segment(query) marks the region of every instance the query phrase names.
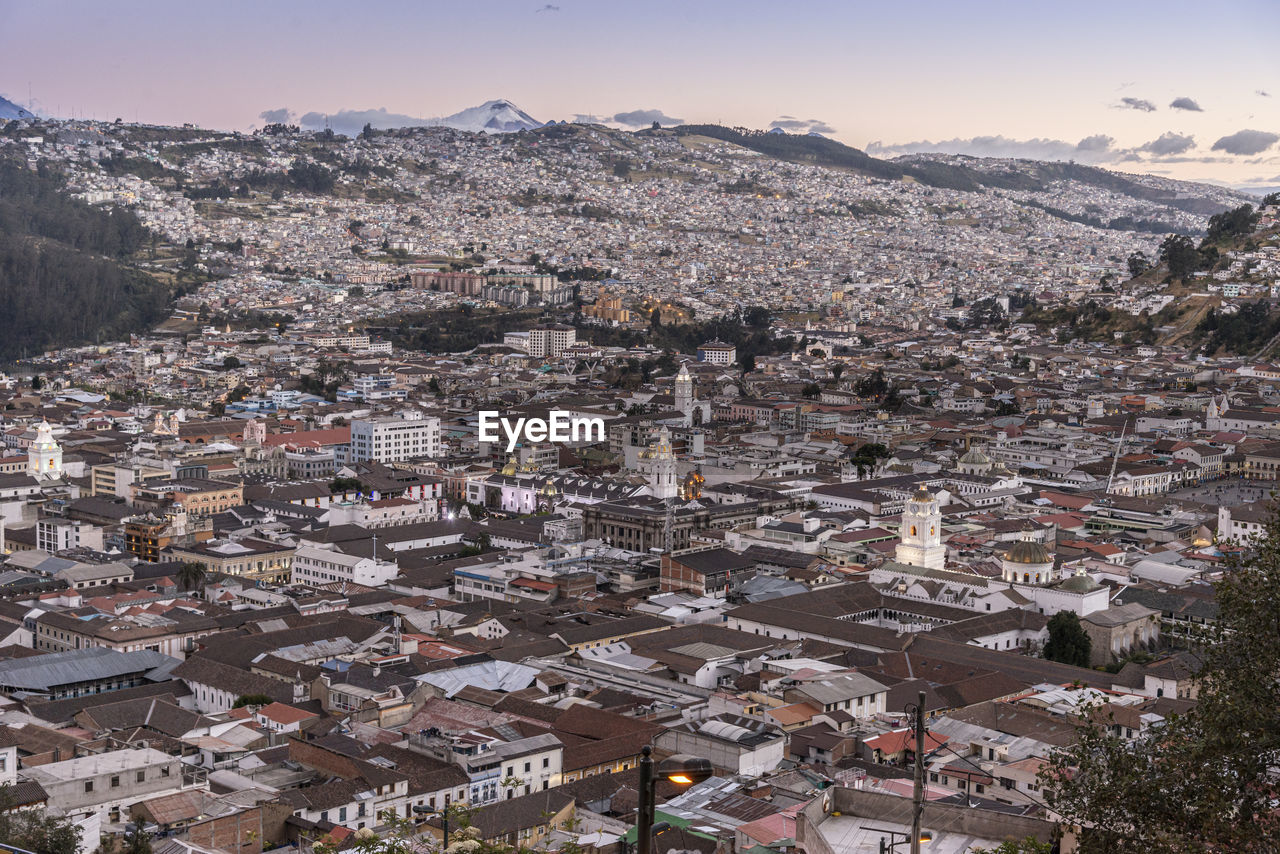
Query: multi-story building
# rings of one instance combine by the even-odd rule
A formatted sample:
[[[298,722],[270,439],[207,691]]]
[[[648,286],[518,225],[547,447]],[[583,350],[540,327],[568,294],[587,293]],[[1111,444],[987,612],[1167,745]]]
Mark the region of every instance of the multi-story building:
[[[211,517],[193,518],[180,508],[162,517],[149,514],[124,519],[126,546],[128,551],[144,561],[158,562],[162,551],[173,545],[188,545],[207,541],[213,538],[213,526]]]
[[[424,417],[417,413],[406,412],[399,416],[378,417],[354,420],[351,425],[351,439],[344,463],[349,464],[369,460],[385,463],[418,458],[434,458],[440,456],[440,419],[435,417]]]
[[[295,548],[252,538],[238,540],[219,541],[215,540],[197,544],[170,547],[168,556],[173,560],[197,563],[205,567],[206,572],[241,577],[253,582],[274,583],[290,583]]]
[[[92,495],[132,499],[132,487],[167,480],[171,474],[165,469],[152,466],[115,463],[93,466],[90,473],[90,489]]]
[[[698,361],[718,365],[730,365],[735,363],[737,359],[736,346],[720,341],[712,341],[700,345],[697,349],[697,355]]]
[[[560,325],[550,327],[534,329],[529,331],[528,348],[529,355],[534,358],[548,358],[558,356],[562,352],[576,343],[576,331],[573,327]]]
[[[119,822],[125,809],[134,803],[176,793],[202,784],[184,782],[184,765],[180,758],[151,748],[130,748],[93,754],[25,769],[21,774],[27,779],[39,783],[49,795],[48,805],[62,813],[95,812],[110,822]]]
[[[58,518],[54,517],[37,520],[36,530],[37,536],[37,549],[51,554],[63,550],[83,547],[98,550],[103,548],[102,529],[82,521]]]
[[[294,557],[292,579],[294,583],[316,586],[338,582],[354,583],[374,587],[380,587],[399,574],[397,563],[346,554],[327,545],[300,545]]]
[[[193,516],[210,516],[244,504],[243,486],[237,483],[199,478],[185,478],[146,485],[135,490],[135,504],[158,510],[171,503]]]

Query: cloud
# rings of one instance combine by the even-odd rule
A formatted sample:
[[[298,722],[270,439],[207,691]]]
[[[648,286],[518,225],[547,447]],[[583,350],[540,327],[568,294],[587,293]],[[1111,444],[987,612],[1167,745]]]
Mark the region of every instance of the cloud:
[[[1160,157],[1184,154],[1195,147],[1194,137],[1190,135],[1181,135],[1171,131],[1163,134],[1158,138],[1138,147],[1137,151],[1143,152]]]
[[[826,122],[816,119],[803,120],[790,116],[781,116],[768,126],[772,129],[781,129],[789,132],[804,133],[814,133],[825,134],[834,133],[836,129]]]
[[[559,12],[561,8],[557,5],[547,4],[535,10],[535,14],[545,12]]]
[[[1270,93],[1266,91],[1260,89],[1256,90],[1256,94],[1263,97],[1271,97]]]
[[[1256,155],[1269,148],[1280,140],[1280,135],[1268,132],[1253,130],[1242,130],[1233,134],[1219,138],[1212,146],[1210,150],[1223,151],[1229,154],[1244,155]]]
[[[1104,134],[1096,134],[1083,139],[1078,143],[1076,147],[1078,151],[1103,152],[1108,151],[1114,143],[1114,138]]]
[[[1046,160],[1074,160],[1087,163],[1109,162],[1117,158],[1113,139],[1105,134],[1096,134],[1086,137],[1077,143],[1047,138],[1020,140],[997,135],[937,141],[923,141],[886,145],[876,141],[867,146],[867,153],[879,156],[895,156],[907,154],[937,152],[982,157]]]
[[[1169,106],[1173,109],[1199,112],[1203,112],[1203,108],[1194,100],[1188,97],[1178,97],[1171,102]]]
[[[1132,109],[1145,112],[1152,112],[1157,110],[1157,106],[1148,100],[1132,97],[1123,97],[1118,107]]]
[[[576,124],[603,124],[612,120],[607,116],[600,116],[589,114],[575,114],[571,121]]]
[[[295,114],[287,108],[279,108],[281,109],[265,110],[258,115],[264,122],[271,123],[288,124]]]
[[[429,126],[438,123],[434,120],[389,112],[384,108],[365,110],[343,110],[330,114],[315,112],[308,112],[300,117],[299,122],[304,129],[317,130],[329,127],[336,133],[353,137],[362,131],[365,124],[370,124],[376,129]]]
[[[666,116],[660,109],[642,109],[615,114],[612,118],[613,122],[632,127],[640,127],[650,125],[654,122],[665,125],[676,125],[684,123],[683,119]]]

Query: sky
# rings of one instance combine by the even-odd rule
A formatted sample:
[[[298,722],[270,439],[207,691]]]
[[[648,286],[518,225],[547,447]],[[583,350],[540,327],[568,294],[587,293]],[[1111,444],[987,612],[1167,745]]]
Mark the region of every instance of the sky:
[[[978,2],[922,0],[913,3],[726,0],[553,0],[420,0],[409,2],[307,0],[89,3],[78,0],[0,0],[0,93],[40,114],[246,130],[273,118],[310,119],[379,110],[403,117],[441,117],[492,99],[508,99],[540,121],[592,118],[621,126],[700,122],[818,132],[882,157],[919,151],[1074,160],[1118,169],[1243,186],[1280,186],[1280,3],[1275,0],[1053,2]]]

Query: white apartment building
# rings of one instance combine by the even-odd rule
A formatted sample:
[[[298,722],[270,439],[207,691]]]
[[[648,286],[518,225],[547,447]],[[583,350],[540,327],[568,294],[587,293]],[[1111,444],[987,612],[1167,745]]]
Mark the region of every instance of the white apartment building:
[[[551,327],[530,330],[528,334],[528,354],[534,358],[545,358],[558,356],[566,349],[573,346],[576,342],[576,330],[569,326],[555,326]]]
[[[736,346],[719,341],[712,341],[700,345],[697,349],[697,361],[718,365],[730,365],[735,363],[737,358]]]
[[[100,550],[103,548],[103,530],[83,521],[52,517],[38,520],[36,528],[37,532],[37,550],[52,554],[58,551],[82,547]]]
[[[370,460],[383,463],[428,457],[435,458],[440,455],[441,445],[440,419],[435,417],[423,417],[418,413],[406,411],[400,415],[353,420],[351,424],[351,438],[347,453],[346,464]]]
[[[397,563],[345,554],[327,545],[301,545],[295,554],[292,580],[296,583],[318,586],[338,582],[354,583],[374,587],[380,587],[399,575]]]

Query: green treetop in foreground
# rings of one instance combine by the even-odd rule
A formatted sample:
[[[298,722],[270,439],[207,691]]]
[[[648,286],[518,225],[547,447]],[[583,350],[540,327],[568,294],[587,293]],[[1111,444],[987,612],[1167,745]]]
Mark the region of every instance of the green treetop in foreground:
[[[1074,747],[1055,755],[1041,773],[1047,803],[1068,822],[1081,826],[1081,852],[1135,851],[1150,854],[1193,852],[1280,852],[1280,814],[1276,806],[1280,777],[1280,516],[1273,515],[1245,558],[1231,563],[1216,586],[1220,620],[1202,651],[1204,666],[1198,677],[1198,701],[1193,709],[1131,739],[1115,735],[1095,713]]]

